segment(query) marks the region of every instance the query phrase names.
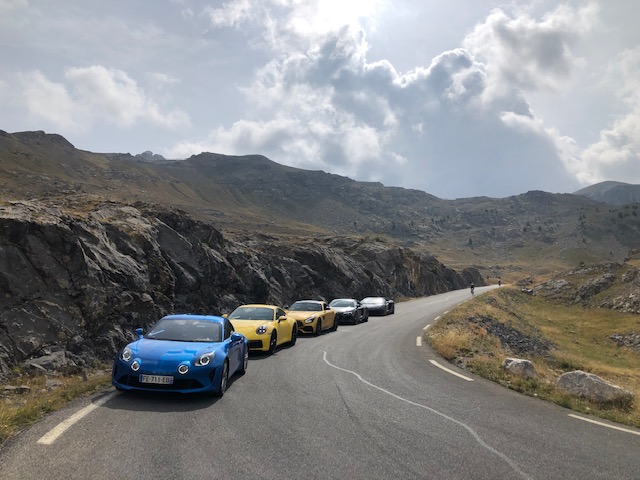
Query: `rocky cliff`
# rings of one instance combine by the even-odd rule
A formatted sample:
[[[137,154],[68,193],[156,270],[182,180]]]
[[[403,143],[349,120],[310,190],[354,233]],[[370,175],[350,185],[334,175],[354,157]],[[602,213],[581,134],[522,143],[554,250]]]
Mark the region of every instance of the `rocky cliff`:
[[[128,205],[80,196],[76,198],[70,196],[64,205],[51,206],[41,201],[13,201],[0,206],[0,374],[7,374],[13,366],[22,364],[37,365],[36,358],[51,358],[55,352],[65,359],[63,364],[81,366],[87,363],[111,358],[120,346],[130,339],[134,328],[147,325],[167,313],[178,312],[219,314],[247,302],[261,302],[285,305],[302,298],[362,297],[375,294],[397,297],[421,296],[465,287],[471,281],[482,285],[482,279],[476,270],[468,269],[460,274],[444,266],[432,256],[374,240],[344,237],[290,237],[270,235],[223,235],[210,224],[194,219],[184,212],[142,203]]]

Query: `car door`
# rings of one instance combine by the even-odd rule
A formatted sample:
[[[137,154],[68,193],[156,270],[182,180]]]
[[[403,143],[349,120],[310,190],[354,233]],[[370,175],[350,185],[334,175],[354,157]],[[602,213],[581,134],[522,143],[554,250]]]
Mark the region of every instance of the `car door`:
[[[243,360],[242,355],[243,355],[242,348],[242,336],[238,335],[234,335],[235,332],[231,323],[228,319],[225,319],[224,330],[224,341],[228,342],[227,357],[229,361],[229,374],[230,376],[239,368],[240,364]]]
[[[329,305],[323,302],[322,304],[323,310],[323,325],[326,329],[334,327],[335,321],[335,311],[329,307]]]
[[[278,335],[278,343],[281,344],[287,342],[291,340],[291,335],[292,329],[291,322],[284,320],[278,322],[278,319],[284,316],[286,317],[286,314],[283,309],[279,308],[275,308],[275,319],[277,327]]]

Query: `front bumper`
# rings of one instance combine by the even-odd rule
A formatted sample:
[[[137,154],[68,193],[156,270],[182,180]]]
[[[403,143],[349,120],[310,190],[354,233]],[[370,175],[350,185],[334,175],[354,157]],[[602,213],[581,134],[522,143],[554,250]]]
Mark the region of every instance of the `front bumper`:
[[[212,392],[219,392],[221,365],[209,365],[202,367],[191,367],[187,374],[182,375],[177,372],[177,364],[174,369],[165,368],[141,369],[134,372],[127,363],[119,359],[114,362],[112,374],[112,385],[118,389],[125,390],[153,391],[187,393]],[[173,384],[163,384],[141,383],[141,375],[173,376]]]

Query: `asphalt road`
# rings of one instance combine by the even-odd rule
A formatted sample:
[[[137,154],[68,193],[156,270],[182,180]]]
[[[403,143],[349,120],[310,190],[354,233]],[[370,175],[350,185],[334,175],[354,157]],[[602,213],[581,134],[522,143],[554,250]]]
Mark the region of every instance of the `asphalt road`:
[[[274,356],[252,356],[246,376],[234,377],[223,399],[184,396],[117,393],[111,389],[49,416],[4,446],[0,453],[0,479],[24,479],[380,479],[640,479],[640,431],[630,428],[615,430],[570,416],[571,411],[516,393],[459,370],[437,357],[426,345],[418,345],[425,326],[470,295],[468,291],[459,291],[397,304],[395,316],[371,317],[368,323],[352,326],[341,325],[337,331],[317,337],[301,337],[295,347],[279,349]],[[435,366],[431,360],[469,379],[462,378]]]

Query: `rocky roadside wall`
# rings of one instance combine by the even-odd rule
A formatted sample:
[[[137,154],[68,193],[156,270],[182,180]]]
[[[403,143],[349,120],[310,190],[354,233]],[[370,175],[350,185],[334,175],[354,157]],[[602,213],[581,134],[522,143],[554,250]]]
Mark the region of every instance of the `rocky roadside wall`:
[[[378,242],[324,237],[289,240],[264,235],[225,237],[212,226],[192,219],[184,213],[143,205],[99,204],[81,211],[66,211],[36,202],[12,202],[0,207],[0,380],[14,367],[55,352],[65,352],[73,365],[111,358],[119,348],[133,337],[133,328],[146,326],[168,313],[219,314],[247,302],[271,303],[285,306],[301,298],[363,297],[369,295],[415,297],[466,287],[471,280],[482,285],[482,279],[475,269],[460,273],[447,268],[431,256]]]

